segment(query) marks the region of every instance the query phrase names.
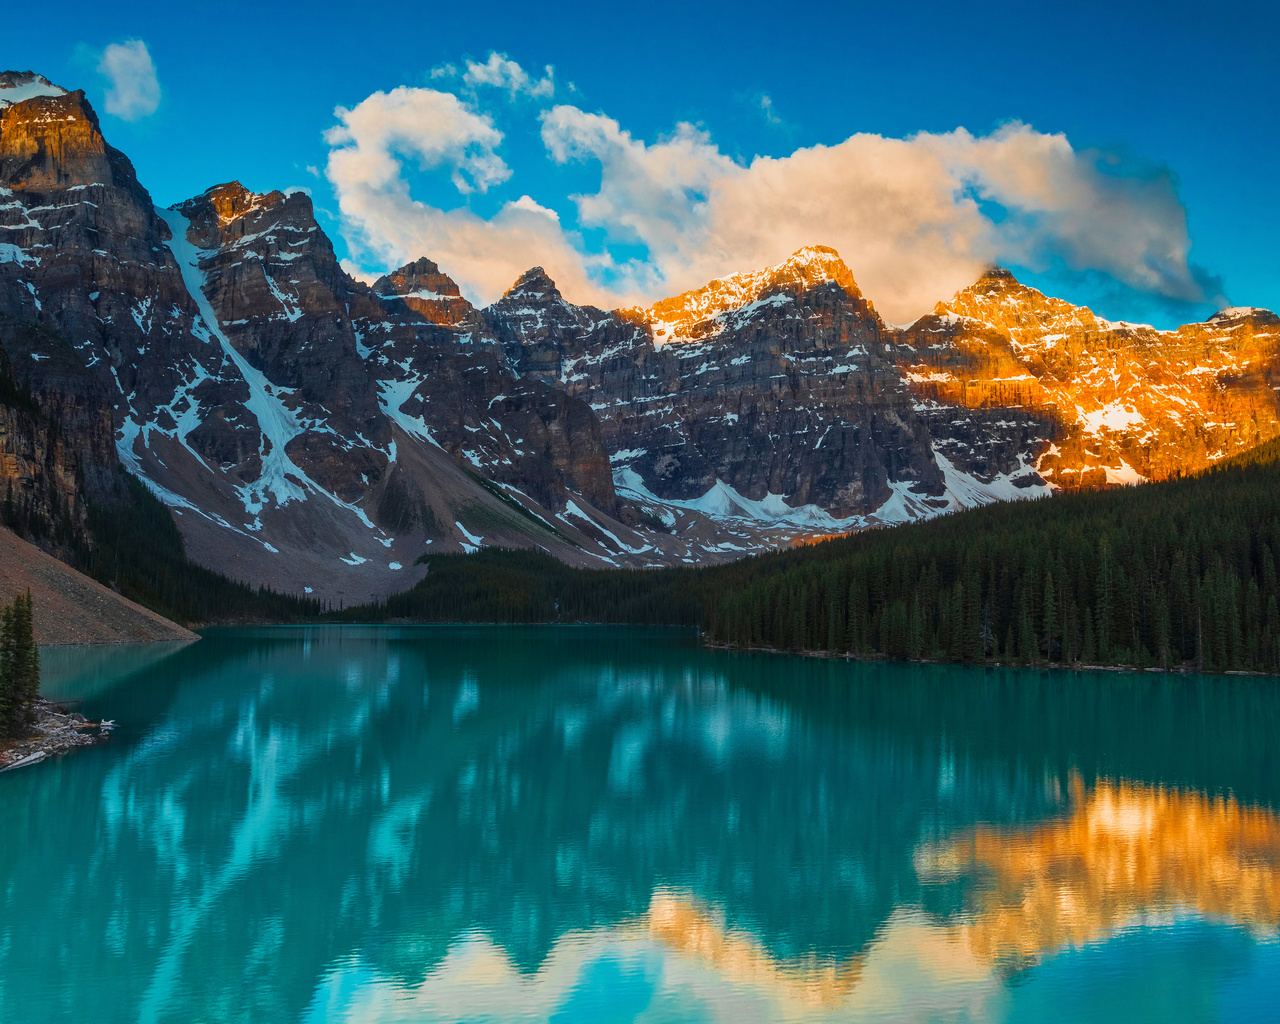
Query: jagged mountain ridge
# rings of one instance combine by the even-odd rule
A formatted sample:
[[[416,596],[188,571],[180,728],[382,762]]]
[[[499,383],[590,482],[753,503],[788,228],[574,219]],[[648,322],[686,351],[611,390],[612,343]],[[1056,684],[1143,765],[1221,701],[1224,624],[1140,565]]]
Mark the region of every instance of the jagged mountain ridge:
[[[1275,316],[1235,310],[1174,333],[1108,323],[994,272],[902,331],[885,325],[834,250],[815,245],[766,270],[730,276],[645,309],[609,311],[570,304],[540,267],[531,269],[493,306],[475,310],[444,271],[425,256],[367,286],[342,271],[304,193],[256,193],[230,182],[167,210],[156,210],[124,155],[110,148],[84,95],[16,75],[0,76],[0,97],[30,88],[40,93],[0,105],[0,345],[61,423],[81,424],[73,442],[92,475],[126,464],[173,508],[194,558],[255,582],[352,601],[409,585],[419,553],[495,543],[543,547],[576,564],[664,564],[723,559],[810,535],[911,519],[990,500],[1046,494],[1054,487],[1153,477],[1275,435]],[[1163,373],[1156,354],[1177,342],[1177,373]]]
[[[1261,309],[1226,309],[1202,322],[1167,331],[1099,318],[1090,310],[1046,296],[1017,282],[1007,270],[995,269],[904,331],[917,360],[906,369],[918,391],[932,401],[978,409],[1014,405],[1048,414],[1055,423],[1053,443],[1038,456],[1035,467],[1042,476],[1063,488],[1160,479],[1196,470],[1276,436],[1280,317]]]
[[[73,443],[88,474],[109,477],[118,460],[139,474],[178,516],[191,553],[203,563],[249,580],[347,601],[405,586],[418,571],[410,568],[427,543],[541,543],[572,561],[610,554],[569,524],[548,528],[512,498],[492,494],[434,446],[401,436],[388,416],[356,324],[376,321],[388,339],[483,380],[509,382],[518,417],[536,418],[546,387],[524,387],[492,351],[458,346],[454,337],[412,313],[398,319],[365,287],[342,273],[304,195],[255,195],[236,185],[221,186],[170,211],[156,211],[125,157],[109,147],[82,92],[8,102],[0,114],[0,282],[0,341],[23,379],[48,407],[65,411],[92,405],[107,445],[83,430]],[[566,492],[560,472],[537,452],[526,452],[507,472],[516,484],[539,485],[554,501]],[[485,417],[461,388],[432,417],[442,434],[462,435]],[[594,460],[605,468],[603,505],[615,501],[599,439],[595,453],[577,454],[576,469]],[[16,471],[5,474],[26,489],[38,481]]]

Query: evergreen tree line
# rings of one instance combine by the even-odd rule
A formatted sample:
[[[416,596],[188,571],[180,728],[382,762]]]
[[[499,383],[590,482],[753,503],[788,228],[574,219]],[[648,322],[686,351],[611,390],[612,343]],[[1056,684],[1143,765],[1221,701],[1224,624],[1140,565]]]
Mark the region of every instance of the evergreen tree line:
[[[715,640],[731,644],[915,659],[1023,664],[1072,663],[1280,672],[1280,447],[1273,442],[1236,461],[1195,477],[1119,490],[1071,494],[1036,503],[991,506],[921,524],[864,534],[759,563],[759,572],[742,587],[722,592],[707,610],[706,630]]]
[[[716,643],[891,658],[1010,664],[1090,664],[1280,672],[1280,442],[1271,442],[1200,475],[1132,488],[1074,493],[1036,502],[1000,504],[703,569],[589,571],[573,569],[540,552],[485,549],[474,555],[431,556],[428,576],[413,588],[380,604],[349,609],[340,616],[348,620],[695,623]]]
[[[40,681],[40,670],[38,649],[34,640],[32,595],[28,592],[9,604],[0,607],[0,737],[16,738],[24,736],[29,732],[34,716],[32,705],[39,693]]]
[[[483,548],[471,555],[452,554],[423,556],[418,563],[428,565],[428,574],[415,586],[384,601],[348,608],[329,617],[341,621],[380,621],[522,623],[637,623],[699,625],[703,619],[704,596],[680,585],[695,579],[688,570],[674,569],[637,571],[585,570],[574,568],[539,550]]]

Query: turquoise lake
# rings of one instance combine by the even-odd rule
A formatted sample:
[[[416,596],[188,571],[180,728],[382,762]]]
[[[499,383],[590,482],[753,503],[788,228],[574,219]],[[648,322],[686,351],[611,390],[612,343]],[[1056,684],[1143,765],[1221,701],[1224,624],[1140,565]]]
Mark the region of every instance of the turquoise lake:
[[[596,628],[334,627],[214,631],[190,647],[45,650],[46,691],[120,724],[109,744],[0,777],[0,1022],[411,1022],[1152,1021],[1277,1021],[1280,1003],[1280,680],[1247,678],[1017,671],[857,663],[705,650],[690,631]]]

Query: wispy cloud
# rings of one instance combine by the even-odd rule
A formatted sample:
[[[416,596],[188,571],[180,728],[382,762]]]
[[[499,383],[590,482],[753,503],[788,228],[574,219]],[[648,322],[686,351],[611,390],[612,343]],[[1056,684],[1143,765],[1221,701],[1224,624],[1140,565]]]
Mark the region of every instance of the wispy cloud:
[[[145,42],[139,39],[132,39],[110,44],[103,50],[96,69],[107,79],[108,85],[105,98],[105,108],[107,113],[127,121],[136,121],[155,113],[160,103],[161,89],[154,64]]]
[[[491,52],[486,62],[482,64],[468,59],[462,76],[464,83],[471,87],[488,86],[506,90],[512,98],[522,94],[537,98],[551,98],[555,93],[554,70],[553,65],[545,65],[543,78],[534,78],[518,63],[508,58],[506,54]]]
[[[767,123],[774,125],[780,125],[783,119],[777,115],[774,108],[774,103],[771,97],[766,94],[761,94],[759,101],[759,105]]]

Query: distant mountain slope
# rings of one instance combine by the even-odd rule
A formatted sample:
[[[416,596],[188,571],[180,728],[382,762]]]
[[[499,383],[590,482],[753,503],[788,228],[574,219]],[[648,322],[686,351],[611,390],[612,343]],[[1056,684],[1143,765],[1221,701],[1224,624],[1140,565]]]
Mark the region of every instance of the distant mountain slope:
[[[0,602],[6,603],[19,594],[31,590],[34,603],[34,621],[37,643],[44,645],[119,643],[195,640],[195,634],[101,585],[4,529],[0,529]]]
[[[0,369],[14,398],[0,414],[1,484],[64,544],[91,542],[83,509],[97,497],[121,498],[119,465],[135,473],[172,512],[192,559],[234,578],[338,605],[366,600],[413,584],[420,554],[498,546],[544,550],[569,565],[602,567],[712,564],[822,536],[926,518],[994,501],[1040,497],[1058,490],[1158,479],[1208,464],[1280,434],[1279,320],[1266,310],[1236,309],[1169,333],[1110,321],[1022,286],[998,268],[905,329],[886,325],[834,249],[809,245],[773,266],[730,275],[643,309],[603,310],[570,302],[541,268],[531,268],[491,307],[475,309],[429,253],[367,285],[343,271],[305,193],[254,192],[232,181],[159,211],[125,155],[109,145],[83,92],[69,92],[29,72],[0,73]]]

